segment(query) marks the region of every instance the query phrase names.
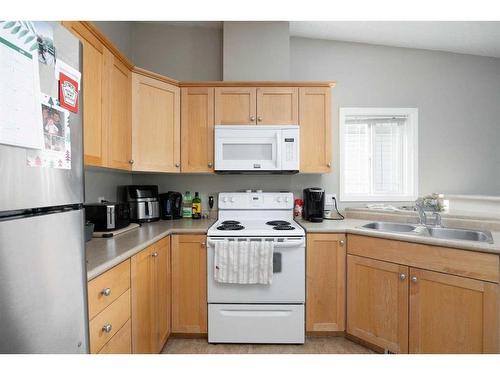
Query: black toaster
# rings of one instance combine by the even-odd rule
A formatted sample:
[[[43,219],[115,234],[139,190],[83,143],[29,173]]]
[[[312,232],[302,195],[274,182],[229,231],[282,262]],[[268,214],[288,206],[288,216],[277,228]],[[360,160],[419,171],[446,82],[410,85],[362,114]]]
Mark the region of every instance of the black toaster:
[[[117,230],[125,227],[130,224],[130,213],[129,204],[125,203],[103,202],[101,203],[84,204],[86,221],[92,222],[95,226],[94,230],[100,232]]]

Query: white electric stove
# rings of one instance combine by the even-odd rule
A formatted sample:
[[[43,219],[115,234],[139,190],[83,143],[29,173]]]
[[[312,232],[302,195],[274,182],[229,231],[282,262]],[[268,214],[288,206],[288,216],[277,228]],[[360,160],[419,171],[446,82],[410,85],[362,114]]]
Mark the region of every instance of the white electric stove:
[[[293,220],[293,194],[286,192],[275,192],[248,191],[232,193],[220,193],[218,201],[219,220],[209,228],[207,245],[208,304],[208,340],[212,343],[222,342],[227,343],[304,343],[305,324],[304,315],[305,291],[305,233],[302,227]],[[214,277],[214,255],[215,241],[274,241],[273,264],[273,277],[272,284],[230,284],[215,282]]]

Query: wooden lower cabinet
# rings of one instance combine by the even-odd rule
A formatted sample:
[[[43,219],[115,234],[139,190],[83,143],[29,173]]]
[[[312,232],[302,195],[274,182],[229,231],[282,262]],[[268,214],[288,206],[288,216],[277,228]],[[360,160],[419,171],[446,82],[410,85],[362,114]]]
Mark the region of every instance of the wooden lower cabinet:
[[[356,256],[347,255],[347,333],[395,353],[408,353],[408,267],[396,264]]]
[[[410,353],[498,353],[498,344],[499,328],[498,324],[499,314],[498,302],[499,294],[498,284],[413,268],[410,271],[410,316],[409,349]]]
[[[135,255],[131,259],[132,322],[132,345],[133,353],[159,353],[168,338],[170,323],[170,274],[169,270],[170,252],[170,244],[168,236]]]
[[[345,328],[345,304],[346,250],[344,234],[331,234],[315,233],[307,235],[306,260],[306,332],[310,333],[317,332],[342,332]]]
[[[207,334],[207,262],[206,235],[172,235],[172,332],[183,334]]]
[[[131,341],[131,322],[129,319],[122,328],[113,336],[109,342],[105,344],[99,352],[99,354],[132,354]]]

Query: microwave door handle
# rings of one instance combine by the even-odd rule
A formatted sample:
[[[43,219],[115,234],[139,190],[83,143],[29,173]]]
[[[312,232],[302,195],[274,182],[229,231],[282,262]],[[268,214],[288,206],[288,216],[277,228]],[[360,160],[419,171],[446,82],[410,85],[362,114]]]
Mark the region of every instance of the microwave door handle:
[[[282,138],[282,132],[278,130],[277,132],[276,130],[276,169],[281,169],[282,167],[282,161],[281,148],[283,139]]]

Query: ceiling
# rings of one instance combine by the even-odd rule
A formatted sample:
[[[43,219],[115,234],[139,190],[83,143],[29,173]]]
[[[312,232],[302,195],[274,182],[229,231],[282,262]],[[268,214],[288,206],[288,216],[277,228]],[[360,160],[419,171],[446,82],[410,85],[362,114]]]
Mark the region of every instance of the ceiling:
[[[290,34],[293,36],[364,43],[400,47],[436,50],[500,58],[500,22],[462,21],[292,21],[290,25]]]

